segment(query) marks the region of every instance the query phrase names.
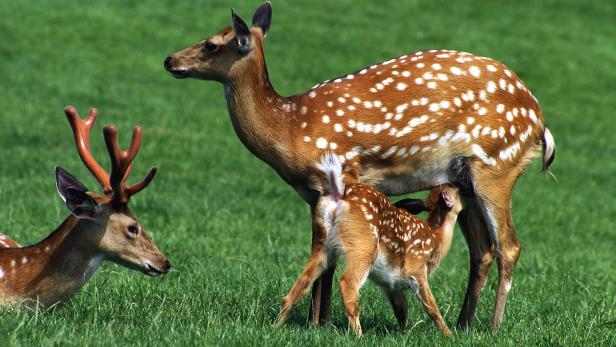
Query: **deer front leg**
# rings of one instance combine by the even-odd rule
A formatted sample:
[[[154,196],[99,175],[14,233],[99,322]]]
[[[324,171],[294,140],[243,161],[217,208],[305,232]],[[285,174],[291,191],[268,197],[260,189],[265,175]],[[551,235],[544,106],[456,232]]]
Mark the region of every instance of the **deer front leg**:
[[[331,299],[333,279],[337,263],[333,262],[327,264],[327,268],[323,269],[320,275],[314,282],[312,289],[312,298],[310,304],[308,319],[310,325],[326,324],[331,318]],[[315,206],[311,206],[312,232],[312,251],[324,244],[327,236],[324,228],[321,223]]]
[[[408,313],[408,303],[404,291],[400,291],[386,290],[385,292],[387,296],[399,325],[399,326],[402,331],[406,330]]]
[[[289,292],[282,300],[281,308],[275,323],[278,327],[285,323],[291,310],[307,293],[310,286],[321,273],[327,262],[327,256],[324,247],[315,247],[302,273],[294,284]]]
[[[418,286],[418,295],[421,301],[423,307],[427,314],[430,316],[437,326],[445,336],[451,336],[451,332],[444,321],[429,287],[427,277],[427,271],[424,269],[416,278]]]

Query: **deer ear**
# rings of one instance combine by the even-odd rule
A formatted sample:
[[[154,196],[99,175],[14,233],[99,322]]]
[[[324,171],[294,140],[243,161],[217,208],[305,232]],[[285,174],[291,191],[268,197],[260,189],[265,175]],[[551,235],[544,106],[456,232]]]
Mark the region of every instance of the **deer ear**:
[[[272,12],[271,2],[267,1],[259,7],[255,12],[252,19],[252,26],[257,27],[261,29],[265,38],[271,24]]]
[[[395,206],[406,210],[410,213],[416,215],[420,213],[428,210],[423,200],[417,199],[403,199],[395,203]]]
[[[448,208],[452,208],[454,205],[454,200],[452,196],[450,191],[446,189],[443,189],[441,192],[441,196],[445,204]]]
[[[98,205],[94,199],[85,193],[89,190],[67,171],[60,167],[56,167],[55,171],[56,177],[56,186],[58,193],[67,206],[71,213],[80,218],[94,218]]]
[[[71,174],[66,170],[61,167],[55,167],[56,184],[57,192],[65,203],[66,199],[65,192],[68,188],[72,188],[85,193],[89,190]]]
[[[237,42],[240,53],[245,54],[249,53],[252,48],[251,35],[250,31],[248,27],[244,21],[238,16],[237,16],[232,9],[232,26],[235,33]]]

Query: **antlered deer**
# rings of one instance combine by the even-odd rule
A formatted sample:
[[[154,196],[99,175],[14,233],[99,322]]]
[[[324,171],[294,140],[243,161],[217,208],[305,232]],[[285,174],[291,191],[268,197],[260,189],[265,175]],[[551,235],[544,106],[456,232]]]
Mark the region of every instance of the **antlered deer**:
[[[57,191],[71,212],[70,216],[44,240],[32,246],[22,247],[4,235],[0,235],[0,305],[16,304],[48,306],[65,300],[78,291],[100,266],[104,260],[110,260],[126,267],[154,276],[167,273],[171,267],[167,259],[144,231],[139,221],[133,217],[127,205],[132,196],[145,188],[155,176],[156,168],[152,168],[143,181],[128,186],[125,182],[130,173],[133,161],[141,145],[142,133],[140,126],[134,128],[131,143],[127,151],[121,150],[118,143],[116,126],[104,126],[104,137],[112,164],[111,176],[94,160],[89,148],[90,133],[97,116],[96,110],[92,109],[85,120],[80,119],[73,107],[66,107],[65,112],[72,127],[77,148],[82,161],[97,179],[106,195],[95,195],[67,171],[59,167],[55,170]]]
[[[509,69],[497,61],[468,53],[445,50],[424,51],[401,56],[319,84],[304,93],[288,97],[280,96],[270,83],[264,55],[263,43],[271,21],[271,4],[265,3],[256,10],[250,28],[232,12],[232,25],[205,40],[169,56],[163,64],[174,77],[216,80],[223,84],[231,120],[239,139],[255,155],[270,165],[311,206],[313,227],[311,260],[319,255],[326,239],[322,219],[315,209],[321,196],[327,192],[326,178],[316,167],[324,151],[333,151],[344,164],[345,172],[358,173],[359,181],[372,185],[385,194],[402,194],[431,188],[444,183],[452,183],[461,188],[465,206],[458,219],[470,250],[470,277],[458,325],[469,328],[492,261],[496,258],[499,271],[498,292],[491,325],[495,330],[502,320],[507,294],[521,249],[514,230],[511,212],[511,193],[516,180],[533,159],[543,151],[543,169],[547,170],[555,155],[555,142],[544,122],[540,106],[525,84]],[[310,322],[327,321],[330,316],[331,283],[335,265],[331,263],[313,287]]]
[[[412,288],[418,296],[425,310],[445,336],[451,334],[437,306],[428,284],[428,277],[447,253],[451,244],[456,218],[462,207],[458,190],[451,185],[445,184],[433,189],[426,200],[414,202],[415,212],[429,211],[429,216],[424,222],[405,209],[394,206],[384,195],[369,185],[358,183],[345,184],[342,175],[342,166],[336,156],[326,154],[319,167],[328,178],[329,194],[320,199],[317,208],[321,213],[327,237],[326,246],[318,258],[318,262],[309,262],[287,296],[283,299],[277,322],[278,327],[284,323],[291,309],[301,300],[328,260],[340,256],[346,259],[346,267],[339,284],[342,298],[351,328],[357,336],[362,336],[362,331],[359,319],[359,290],[368,277],[377,283],[385,292],[393,309],[401,329],[406,329],[408,305],[403,290]],[[408,205],[408,201],[401,201],[400,205]]]

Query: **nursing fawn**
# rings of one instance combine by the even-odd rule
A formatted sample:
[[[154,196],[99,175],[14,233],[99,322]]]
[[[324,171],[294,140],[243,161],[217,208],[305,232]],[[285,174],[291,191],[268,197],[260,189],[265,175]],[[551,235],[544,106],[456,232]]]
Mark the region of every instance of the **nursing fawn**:
[[[331,194],[319,202],[318,208],[322,213],[327,232],[327,247],[317,258],[318,262],[309,262],[287,296],[283,298],[282,306],[276,324],[283,324],[292,308],[307,292],[310,285],[336,256],[346,259],[346,267],[339,284],[350,327],[358,337],[362,335],[359,317],[359,290],[368,277],[383,289],[391,304],[401,329],[406,329],[408,303],[403,291],[410,288],[418,295],[425,310],[445,336],[451,334],[439,311],[428,284],[428,277],[448,252],[457,216],[462,208],[458,189],[447,183],[433,189],[425,201],[402,201],[399,205],[406,208],[400,208],[391,203],[384,195],[371,186],[359,183],[344,184],[341,164],[336,156],[326,154],[319,167],[327,176]],[[406,210],[416,212],[429,211],[428,217],[424,222]]]
[[[49,306],[67,299],[80,289],[97,270],[104,260],[109,260],[129,268],[154,276],[167,273],[171,267],[168,260],[151,240],[127,207],[130,197],[147,187],[154,177],[157,168],[152,168],[143,181],[130,186],[125,183],[131,171],[132,163],[140,147],[142,135],[140,126],[134,128],[131,144],[126,152],[121,150],[118,143],[116,126],[104,126],[104,136],[112,165],[111,176],[94,160],[89,147],[90,132],[97,116],[96,110],[92,109],[85,120],[80,119],[73,107],[66,107],[65,112],[72,127],[77,148],[82,161],[97,179],[106,194],[100,195],[91,192],[73,176],[62,168],[56,168],[56,188],[71,213],[58,228],[42,241],[32,246],[22,247],[4,235],[0,235],[0,305],[16,304]]]

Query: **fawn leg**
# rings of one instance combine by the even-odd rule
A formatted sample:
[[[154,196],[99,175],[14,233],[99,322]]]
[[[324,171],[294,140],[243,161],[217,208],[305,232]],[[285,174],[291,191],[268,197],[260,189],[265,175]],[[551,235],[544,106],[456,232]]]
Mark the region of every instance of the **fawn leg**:
[[[418,295],[425,311],[430,316],[437,326],[445,336],[451,336],[451,332],[444,321],[429,287],[427,276],[427,270],[425,269],[417,276],[415,276],[418,286]]]
[[[339,283],[340,290],[345,309],[349,322],[349,326],[353,331],[357,337],[362,337],[362,331],[359,318],[359,290],[366,280],[374,258],[372,254],[362,254],[363,252],[359,250],[349,250],[346,255],[347,261],[347,265]]]
[[[302,273],[294,284],[289,292],[282,300],[281,308],[275,323],[276,326],[281,326],[286,320],[291,310],[307,293],[310,286],[321,273],[326,264],[327,256],[323,248],[314,249]]]

